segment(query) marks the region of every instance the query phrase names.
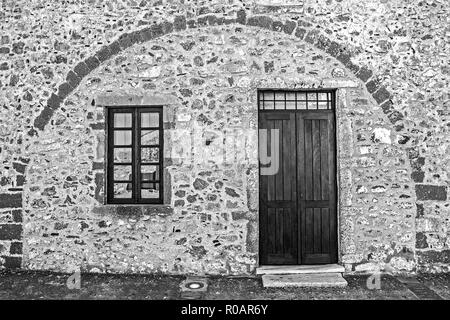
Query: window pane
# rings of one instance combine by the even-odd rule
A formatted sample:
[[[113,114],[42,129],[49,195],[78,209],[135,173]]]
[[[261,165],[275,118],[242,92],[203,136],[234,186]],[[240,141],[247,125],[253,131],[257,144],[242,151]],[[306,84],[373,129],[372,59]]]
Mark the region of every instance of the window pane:
[[[149,165],[145,165],[141,166],[141,179],[142,181],[155,180],[159,180],[159,166]]]
[[[141,198],[146,199],[158,199],[159,197],[159,183],[142,183],[141,188]]]
[[[141,127],[159,127],[159,113],[141,113]]]
[[[295,94],[295,92],[290,91],[292,92],[287,92],[286,95],[286,100],[294,100],[296,99]]]
[[[268,110],[273,110],[274,108],[274,102],[272,101],[264,101],[264,105],[263,109]]]
[[[325,93],[319,93],[319,100],[327,100],[328,99],[327,96],[329,94]]]
[[[327,109],[328,107],[328,102],[318,102],[318,109]]]
[[[268,91],[266,92],[264,92],[264,100],[274,100],[274,92]]]
[[[285,99],[285,92],[276,92],[275,95],[275,100],[284,101]]]
[[[304,110],[308,109],[306,107],[306,102],[304,101],[298,101],[297,104],[297,109],[300,110]]]
[[[306,93],[304,92],[298,92],[297,95],[297,99],[300,100],[306,100]]]
[[[315,92],[309,92],[308,95],[308,101],[313,101],[317,100],[317,93]]]
[[[114,168],[114,180],[129,181],[133,180],[132,179],[132,166],[124,165],[115,165]]]
[[[114,131],[114,144],[117,145],[131,145],[132,139],[132,132],[127,130],[125,131]]]
[[[291,110],[295,110],[296,106],[295,101],[286,101],[286,109]]]
[[[141,145],[152,145],[159,144],[159,131],[157,130],[142,130],[141,133]]]
[[[132,124],[132,114],[130,113],[114,113],[114,127],[117,128],[131,128]]]
[[[278,100],[280,101],[276,101],[275,104],[275,109],[278,110],[284,110],[285,108],[285,101],[283,100]]]
[[[153,148],[142,148],[141,151],[141,162],[158,162],[159,160],[159,148],[155,147]]]
[[[130,148],[114,148],[114,162],[117,163],[128,163],[132,162],[132,149]]]
[[[132,198],[132,190],[131,183],[115,183],[114,186],[114,198],[128,198],[128,199]]]

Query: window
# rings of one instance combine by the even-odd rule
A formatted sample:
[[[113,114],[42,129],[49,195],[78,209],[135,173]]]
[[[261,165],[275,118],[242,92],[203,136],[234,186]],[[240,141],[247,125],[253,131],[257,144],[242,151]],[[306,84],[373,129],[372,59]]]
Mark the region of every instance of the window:
[[[107,114],[108,120],[107,190],[107,203],[116,204],[163,204],[163,134],[162,107],[135,108],[110,107]]]
[[[268,89],[266,90],[258,90],[259,98],[258,96],[259,110],[278,110],[282,111],[289,110],[295,110],[299,111],[306,110],[330,110],[334,109],[335,94],[335,90],[287,90],[289,91],[281,90],[272,90]]]

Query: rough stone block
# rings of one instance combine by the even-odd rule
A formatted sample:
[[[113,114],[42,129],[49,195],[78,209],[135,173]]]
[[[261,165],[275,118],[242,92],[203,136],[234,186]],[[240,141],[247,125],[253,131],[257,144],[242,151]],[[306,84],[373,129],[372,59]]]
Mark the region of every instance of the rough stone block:
[[[110,58],[111,57],[121,52],[122,50],[121,46],[120,45],[118,40],[117,40],[113,42],[109,45],[109,50],[111,54]],[[129,35],[130,39],[134,39],[130,36],[132,35]],[[134,44],[132,40],[131,45],[133,45]]]
[[[93,56],[88,58],[84,61],[90,71],[92,71],[97,68],[100,64],[100,63],[96,56]]]
[[[18,255],[23,253],[22,244],[22,242],[12,242],[10,246],[10,254],[16,255],[14,254],[17,254]]]
[[[16,223],[21,223],[23,221],[22,210],[12,210],[13,221]]]
[[[59,108],[61,101],[62,101],[60,97],[55,94],[52,93],[52,94],[48,100],[47,103],[47,105],[50,109],[55,110]]]
[[[421,184],[417,184],[415,187],[416,195],[418,200],[428,200],[445,201],[447,198],[447,186],[427,185]]]
[[[404,118],[403,114],[397,111],[394,111],[389,114],[388,113],[388,117],[391,123],[395,124],[396,123]]]
[[[296,29],[295,36],[298,37],[299,39],[303,39],[307,31],[306,29],[300,28],[299,27]]]
[[[16,186],[23,186],[25,182],[25,176],[23,175],[17,175],[16,178]]]
[[[242,10],[237,11],[236,18],[236,22],[239,24],[245,25],[246,23],[246,10],[244,9],[240,9]]]
[[[184,16],[178,15],[180,16],[175,16],[174,21],[174,29],[177,31],[181,30],[185,30],[187,26],[186,23],[186,17]]]
[[[72,88],[76,88],[79,84],[81,82],[81,78],[73,71],[69,71],[66,77],[66,81]]]
[[[315,46],[320,49],[326,52],[328,48],[331,44],[331,42],[329,38],[323,35],[319,34],[316,39],[316,44]]]
[[[375,92],[380,88],[381,84],[381,82],[377,79],[373,79],[366,83],[366,87],[369,93],[371,93],[371,94]]]
[[[4,260],[4,262],[2,266],[6,268],[7,269],[20,269],[21,267],[22,259],[21,257],[3,256],[0,258]]]
[[[173,23],[172,23],[168,21],[165,21],[161,23],[161,27],[162,27],[163,34],[167,34],[172,33],[174,29],[173,28]]]
[[[343,51],[341,47],[338,43],[334,41],[330,41],[325,51],[329,54],[334,57],[336,57]]]
[[[278,275],[263,275],[262,278],[264,287],[321,287],[319,288],[328,287],[347,287],[347,282],[340,273],[318,273],[316,274],[300,274]]]
[[[273,30],[277,32],[281,32],[283,30],[283,26],[284,26],[283,22],[278,20],[274,20],[276,21],[273,21]]]
[[[61,84],[58,89],[58,95],[63,101],[73,90],[73,88],[66,82],[65,82]]]
[[[292,34],[295,29],[297,25],[295,21],[291,20],[287,20],[289,21],[286,21],[283,27],[283,32],[287,34]]]
[[[102,173],[96,173],[95,176],[95,198],[99,203],[103,203],[104,202],[104,198],[102,193],[101,191],[103,190],[104,186],[104,174]]]
[[[450,263],[450,250],[444,250],[440,251],[434,250],[429,250],[427,251],[417,251],[416,254],[418,258],[419,264],[434,263]]]
[[[427,239],[426,235],[422,232],[417,232],[416,237],[416,245],[415,247],[419,249],[423,249],[428,247]]]
[[[386,114],[390,113],[393,108],[393,104],[392,101],[389,100],[385,102],[380,106],[385,114]]]
[[[35,120],[34,123],[34,127],[37,128],[42,131],[43,129],[44,131],[45,126],[50,120],[53,114],[53,110],[50,108],[49,107],[45,107],[43,110]]]
[[[139,42],[143,43],[148,41],[152,39],[152,31],[151,27],[147,27],[138,31],[138,36],[140,37],[140,41]]]
[[[391,97],[391,96],[390,92],[384,87],[381,87],[380,89],[373,94],[372,95],[374,98],[379,104],[385,101]]]
[[[164,33],[163,28],[161,24],[156,24],[151,27],[152,33],[152,38],[156,38],[161,36],[165,34]]]
[[[103,46],[95,55],[95,56],[98,60],[101,63],[109,59],[112,55],[112,54],[109,49],[109,46]]]
[[[197,26],[197,21],[193,19],[191,19],[187,21],[187,27],[191,29],[194,28],[198,27]]]
[[[22,225],[20,224],[0,224],[0,240],[21,240],[22,230]]]
[[[208,20],[207,16],[202,16],[197,18],[197,25],[198,27],[202,27],[207,26],[208,22]]]
[[[0,194],[0,208],[13,208],[22,207],[22,193],[3,193],[5,194]]]
[[[223,24],[223,18],[221,17],[217,17],[214,15],[208,15],[207,18],[208,23],[210,26],[219,25]]]
[[[119,48],[123,50],[128,48],[132,46],[133,45],[131,36],[129,35],[131,34],[125,33],[127,34],[123,34],[117,39],[117,43],[119,47]]]
[[[355,74],[359,71],[359,66],[356,65],[351,62],[351,54],[347,52],[340,52],[336,57],[336,59],[340,61],[341,63]]]
[[[315,29],[314,29],[310,31],[306,34],[306,35],[304,39],[307,42],[311,44],[315,44],[317,41],[320,35],[320,31]]]
[[[273,22],[272,18],[265,16],[252,16],[254,17],[249,17],[247,20],[247,25],[251,26],[255,26],[263,28],[270,30],[273,30]]]
[[[414,182],[418,183],[422,183],[424,181],[425,173],[421,170],[416,170],[412,172],[411,177],[412,178]]]
[[[372,76],[373,72],[371,70],[364,66],[362,66],[359,70],[356,76],[364,82],[367,82]]]
[[[25,171],[26,167],[27,166],[23,164],[18,162],[14,162],[13,164],[13,168],[17,171],[15,172],[22,173],[22,175]]]
[[[90,71],[86,64],[84,62],[80,62],[74,67],[74,71],[78,76],[79,78],[83,78],[87,75],[88,75]]]

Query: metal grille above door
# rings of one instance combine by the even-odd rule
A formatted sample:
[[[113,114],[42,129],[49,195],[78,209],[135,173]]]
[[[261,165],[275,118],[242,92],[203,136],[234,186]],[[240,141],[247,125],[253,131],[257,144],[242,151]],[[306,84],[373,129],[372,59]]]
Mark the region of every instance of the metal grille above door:
[[[279,138],[279,149],[271,149],[272,137],[271,133],[267,133],[267,150],[277,150],[279,155],[270,155],[278,170],[269,174],[260,174],[260,255],[262,264],[324,264],[337,262],[337,235],[335,157],[335,92],[330,90],[298,91],[262,90],[258,92],[259,112],[259,129],[277,130]],[[260,163],[260,168],[265,167]]]
[[[327,90],[316,90],[312,91],[296,90],[287,91],[281,90],[260,90],[258,95],[259,110],[333,110],[334,108],[335,91]]]

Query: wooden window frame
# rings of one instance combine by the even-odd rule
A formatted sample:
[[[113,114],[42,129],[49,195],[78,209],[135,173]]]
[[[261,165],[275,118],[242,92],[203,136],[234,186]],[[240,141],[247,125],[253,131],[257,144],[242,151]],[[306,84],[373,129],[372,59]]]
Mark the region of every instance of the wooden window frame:
[[[106,187],[107,191],[106,204],[164,204],[164,171],[163,162],[164,142],[163,135],[164,131],[163,126],[163,106],[158,106],[140,107],[134,106],[115,106],[106,108],[106,117],[107,129],[106,136],[107,146]],[[132,168],[131,181],[114,180],[114,148],[131,148],[132,155],[131,164]],[[114,145],[114,130],[131,130],[132,134],[131,145],[127,146],[118,145]],[[141,187],[142,182],[159,184],[159,198],[141,198]],[[132,189],[132,193],[131,198],[114,198],[114,183],[118,182],[121,183],[131,183]],[[114,113],[132,113],[132,119],[131,128],[114,128]],[[159,167],[159,178],[155,180],[142,180],[140,172],[142,165],[154,165]],[[141,145],[141,132],[144,130],[159,130],[159,144]],[[141,149],[146,147],[149,148],[159,148],[159,162],[141,162]],[[159,117],[158,127],[141,127],[141,117],[142,113],[158,113]]]

